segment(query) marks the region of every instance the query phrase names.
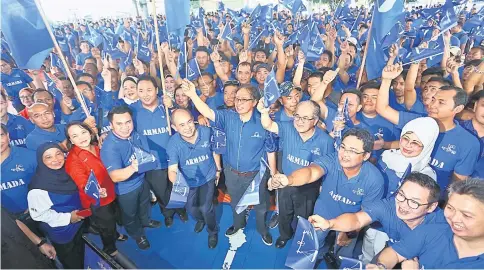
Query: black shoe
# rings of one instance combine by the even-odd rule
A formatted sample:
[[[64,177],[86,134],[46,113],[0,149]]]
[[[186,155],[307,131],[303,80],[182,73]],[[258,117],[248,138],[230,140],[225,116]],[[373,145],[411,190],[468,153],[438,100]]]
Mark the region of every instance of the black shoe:
[[[238,229],[236,230],[234,226],[232,226],[228,228],[225,233],[225,236],[229,237],[232,236],[240,231],[240,229]]]
[[[277,227],[279,222],[278,219],[279,214],[276,212],[275,211],[270,219],[268,226],[271,229],[273,229]]]
[[[161,226],[161,222],[154,220],[150,220],[147,226],[146,224],[144,227],[151,228],[160,228]]]
[[[144,236],[141,237],[136,241],[138,246],[141,250],[145,250],[150,248],[150,244],[146,237]]]
[[[272,237],[270,233],[266,233],[266,234],[262,236],[262,239],[265,244],[269,246],[271,246],[273,242],[273,241]]]
[[[280,236],[276,241],[276,248],[282,248],[287,244],[288,240],[288,239],[285,240],[280,238]]]
[[[128,240],[130,238],[126,235],[119,234],[118,239],[117,237],[117,241],[123,242]]]
[[[170,228],[173,224],[173,217],[166,217],[165,220],[165,224],[167,228]]]
[[[218,242],[218,234],[214,234],[216,235],[210,235],[208,238],[208,245],[209,249],[212,249],[216,247]]]
[[[184,222],[184,223],[188,221],[188,216],[186,211],[184,210],[181,212],[177,212],[182,222]]]
[[[194,230],[196,233],[200,233],[203,229],[205,225],[204,221],[197,221],[196,225],[195,226]]]

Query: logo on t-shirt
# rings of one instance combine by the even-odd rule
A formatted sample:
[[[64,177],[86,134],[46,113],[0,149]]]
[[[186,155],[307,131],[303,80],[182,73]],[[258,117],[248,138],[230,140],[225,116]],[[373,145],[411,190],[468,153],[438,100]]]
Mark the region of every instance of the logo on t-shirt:
[[[364,190],[360,188],[359,188],[355,190],[353,190],[353,193],[359,196],[363,196],[364,194]]]
[[[24,130],[24,126],[20,124],[18,124],[15,128],[15,130]]]
[[[208,141],[206,141],[199,147],[206,148],[210,145],[209,144]]]
[[[312,150],[311,149],[311,153],[315,155],[321,155],[320,152],[320,148],[316,148]]]
[[[250,137],[255,138],[262,138],[262,136],[258,133],[260,132],[256,132]]]
[[[24,172],[25,170],[23,166],[24,165],[18,164],[14,167],[16,168],[12,168],[11,171],[16,172]]]
[[[456,154],[456,149],[455,151],[456,146],[454,145],[449,144],[448,146],[443,146],[441,147],[442,149],[443,150],[454,155]]]

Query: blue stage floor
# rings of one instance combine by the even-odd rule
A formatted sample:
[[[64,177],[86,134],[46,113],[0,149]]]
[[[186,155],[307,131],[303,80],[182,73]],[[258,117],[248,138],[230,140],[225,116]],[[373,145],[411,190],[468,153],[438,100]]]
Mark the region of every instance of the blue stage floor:
[[[188,223],[183,223],[175,214],[175,221],[171,228],[162,227],[158,229],[146,229],[147,236],[151,244],[151,248],[145,251],[140,250],[132,238],[125,242],[117,242],[118,249],[127,256],[140,268],[191,268],[222,269],[228,251],[230,246],[228,237],[223,234],[232,224],[232,214],[230,205],[221,203],[216,208],[220,229],[218,246],[212,250],[208,248],[208,235],[205,229],[198,234],[193,231],[196,222],[190,216]],[[265,245],[256,229],[255,214],[251,210],[247,226],[244,230],[246,241],[236,252],[230,268],[237,269],[278,269],[285,268],[284,263],[292,240],[282,249],[275,248],[275,243],[279,233],[278,228],[272,229],[273,245],[269,246]],[[152,208],[153,219],[164,221],[158,206]],[[102,247],[99,236],[90,236],[98,246]]]

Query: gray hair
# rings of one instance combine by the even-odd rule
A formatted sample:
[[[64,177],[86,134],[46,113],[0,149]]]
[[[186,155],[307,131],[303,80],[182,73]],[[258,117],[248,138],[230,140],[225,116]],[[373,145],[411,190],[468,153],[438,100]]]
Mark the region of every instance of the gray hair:
[[[312,100],[306,100],[308,101],[303,101],[298,104],[297,105],[296,110],[301,106],[303,106],[305,104],[311,104],[312,108],[313,106],[313,111],[312,113],[313,117],[319,119],[321,112],[321,111],[320,107],[318,103]]]
[[[471,178],[464,181],[457,181],[451,184],[448,189],[449,194],[449,198],[452,194],[467,195],[473,197],[478,200],[482,203],[484,204],[484,179],[472,178]]]
[[[252,99],[255,99],[253,100],[258,101],[260,99],[261,95],[260,91],[250,84],[242,84],[237,90],[237,92],[241,90],[242,89],[247,89],[250,94]]]

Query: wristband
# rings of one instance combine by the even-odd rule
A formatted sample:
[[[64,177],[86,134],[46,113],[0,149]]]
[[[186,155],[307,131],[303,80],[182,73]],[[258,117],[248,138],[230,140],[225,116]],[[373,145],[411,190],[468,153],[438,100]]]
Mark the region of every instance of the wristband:
[[[47,243],[46,239],[45,238],[41,238],[41,240],[36,246],[39,248],[46,243]]]

